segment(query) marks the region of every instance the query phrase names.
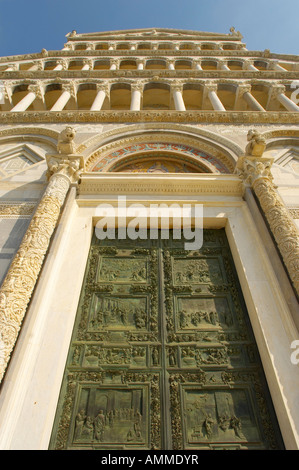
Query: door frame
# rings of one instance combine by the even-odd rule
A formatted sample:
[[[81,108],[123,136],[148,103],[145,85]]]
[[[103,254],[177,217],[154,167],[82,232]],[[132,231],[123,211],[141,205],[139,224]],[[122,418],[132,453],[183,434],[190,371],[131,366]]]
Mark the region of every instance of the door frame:
[[[108,180],[100,195],[95,196],[97,189],[90,180],[89,195],[84,190],[77,198],[74,192],[69,199],[53,240],[20,334],[0,395],[0,449],[47,449],[51,435],[61,384],[86,265],[93,230],[97,220],[96,209],[98,204],[104,202],[116,204],[116,196],[119,192],[120,184],[129,187],[133,179],[118,176],[111,190],[107,195]],[[209,175],[204,188],[210,187],[208,193],[200,190],[200,178],[171,178],[166,181],[167,193],[159,194],[161,183],[153,180],[151,184],[144,185],[142,181],[137,181],[143,188],[141,193],[137,184],[130,192],[130,197],[137,202],[173,202],[183,204],[189,201],[204,204],[204,228],[225,228],[246,305],[254,333],[286,449],[299,449],[299,412],[298,401],[299,379],[296,366],[291,363],[291,344],[298,334],[288,307],[246,202],[243,201],[238,177],[230,175],[220,175],[217,192],[213,183],[219,176]],[[175,196],[178,186],[186,190]],[[97,184],[103,182],[99,177]]]

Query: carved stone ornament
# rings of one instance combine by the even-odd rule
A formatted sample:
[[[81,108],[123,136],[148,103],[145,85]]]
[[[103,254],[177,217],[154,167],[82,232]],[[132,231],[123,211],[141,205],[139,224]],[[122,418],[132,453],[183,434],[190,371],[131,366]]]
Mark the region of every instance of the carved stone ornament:
[[[103,239],[93,236],[63,379],[49,450],[156,450],[269,449],[282,448],[276,423],[270,414],[271,406],[261,373],[258,352],[247,318],[224,229],[204,231],[201,249],[185,250],[185,240],[173,231],[168,239],[160,232],[153,239],[147,231],[136,241],[127,237],[122,228],[112,239]]]
[[[47,156],[49,168],[49,183],[33,217],[16,255],[11,264],[0,290],[0,382],[3,377],[16,341],[31,297],[36,283],[53,233],[59,217],[61,208],[65,200],[70,185],[78,181],[80,172],[83,167],[82,157],[78,155],[59,154]]]
[[[273,159],[262,156],[262,149],[265,148],[265,143],[255,131],[250,131],[248,134],[249,143],[246,149],[246,156],[240,158],[237,164],[236,171],[241,177],[245,185],[251,186],[259,201],[262,210],[266,218],[291,280],[297,295],[299,295],[299,237],[298,230],[294,222],[290,213],[275,189],[271,172],[271,167]]]
[[[252,156],[258,157],[262,155],[265,150],[266,146],[266,142],[259,132],[254,129],[253,129],[248,132],[247,137],[248,142],[249,142],[246,148],[246,154]]]

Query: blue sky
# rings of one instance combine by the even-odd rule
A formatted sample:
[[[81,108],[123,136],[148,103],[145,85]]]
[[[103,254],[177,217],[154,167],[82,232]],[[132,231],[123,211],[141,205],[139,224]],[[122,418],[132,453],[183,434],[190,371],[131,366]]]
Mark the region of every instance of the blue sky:
[[[139,0],[0,0],[0,56],[39,52],[44,48],[48,50],[61,49],[66,41],[65,34],[74,29],[79,33],[127,29],[160,27],[224,33],[228,33],[231,26],[240,31],[249,50],[260,50],[269,49],[273,52],[299,55],[299,0]]]

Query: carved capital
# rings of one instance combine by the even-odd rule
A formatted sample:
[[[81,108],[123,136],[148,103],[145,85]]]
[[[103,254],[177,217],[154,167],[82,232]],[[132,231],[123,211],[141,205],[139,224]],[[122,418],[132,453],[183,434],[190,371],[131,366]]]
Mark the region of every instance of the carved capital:
[[[18,65],[15,63],[11,64],[8,64],[7,67],[11,69],[13,71],[17,71],[18,69]]]
[[[63,59],[61,59],[57,61],[57,65],[61,65],[63,70],[67,70],[68,68],[68,64],[67,60]]]
[[[88,65],[90,69],[93,69],[93,60],[91,59],[84,59],[83,62],[84,65]]]
[[[62,90],[65,91],[67,91],[74,99],[76,96],[76,89],[75,82],[71,81],[67,82],[69,83],[62,83]]]
[[[236,171],[240,176],[242,178],[245,185],[253,186],[257,179],[266,178],[272,181],[273,177],[271,173],[271,168],[273,160],[270,158],[246,156],[240,158],[237,164]]]
[[[171,87],[172,91],[181,92],[183,91],[183,83],[179,81],[175,81],[171,82]]]
[[[54,175],[63,175],[69,182],[73,184],[78,182],[84,166],[84,161],[82,155],[70,155],[66,156],[59,154],[53,155],[47,154],[46,159],[48,167],[47,177],[50,179]]]
[[[102,91],[104,91],[106,95],[108,95],[110,88],[109,84],[104,82],[102,83],[96,83],[96,88],[97,92]]]
[[[285,93],[286,89],[284,85],[279,84],[275,85],[277,84],[273,85],[272,84],[270,91],[270,99],[277,99],[278,95],[283,94]]]
[[[38,82],[39,83],[33,84],[28,86],[28,90],[29,92],[33,92],[39,100],[40,98],[42,101],[44,97],[44,93],[42,84]]]
[[[211,92],[216,92],[217,94],[217,90],[218,88],[217,83],[213,82],[206,82],[204,85],[204,94]]]
[[[134,83],[133,83],[131,87],[132,92],[135,91],[139,91],[141,93],[143,92],[144,84],[142,82],[138,81]]]
[[[113,59],[110,61],[110,65],[115,65],[117,68],[119,65],[119,59]]]
[[[251,85],[249,84],[239,84],[237,88],[237,97],[240,98],[246,93],[251,92]]]

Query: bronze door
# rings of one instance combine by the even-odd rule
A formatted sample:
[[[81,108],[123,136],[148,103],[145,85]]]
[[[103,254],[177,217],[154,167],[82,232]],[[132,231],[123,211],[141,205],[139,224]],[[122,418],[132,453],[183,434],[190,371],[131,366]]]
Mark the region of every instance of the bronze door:
[[[145,449],[168,450],[241,449],[281,449],[283,445],[248,316],[244,303],[224,230],[205,230],[203,247],[196,251],[185,251],[183,239],[165,239],[160,231],[158,240],[98,240],[94,237],[92,243],[62,386],[50,445],[51,449]]]

